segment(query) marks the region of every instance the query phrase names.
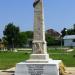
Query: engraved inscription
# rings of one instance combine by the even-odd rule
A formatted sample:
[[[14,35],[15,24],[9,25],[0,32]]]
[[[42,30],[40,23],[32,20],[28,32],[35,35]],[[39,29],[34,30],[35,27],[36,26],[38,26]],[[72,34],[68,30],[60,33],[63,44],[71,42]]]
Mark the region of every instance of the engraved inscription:
[[[41,65],[35,64],[29,64],[27,65],[28,69],[28,73],[31,75],[42,75],[44,72],[44,65],[42,63]]]

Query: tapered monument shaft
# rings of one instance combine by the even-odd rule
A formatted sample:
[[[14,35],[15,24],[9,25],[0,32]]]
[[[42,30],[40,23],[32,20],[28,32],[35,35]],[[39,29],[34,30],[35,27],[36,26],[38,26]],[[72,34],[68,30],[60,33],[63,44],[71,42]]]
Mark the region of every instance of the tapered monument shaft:
[[[26,62],[22,62],[17,64],[16,66],[16,70],[15,75],[60,75],[58,74],[62,71],[63,72],[63,70],[61,70],[60,65],[58,65],[62,62],[59,60],[55,60],[49,59],[49,54],[47,54],[46,44],[45,37],[44,21],[43,6],[43,0],[35,0],[33,4],[34,8],[34,31],[33,46],[33,52],[30,56],[30,59],[26,60]],[[62,68],[64,69],[63,66]]]
[[[34,10],[34,32],[33,45],[33,53],[36,54],[44,54],[48,52],[45,50],[47,50],[46,46],[45,35],[45,31],[44,22],[44,18],[43,5],[43,0],[35,0],[33,4]]]

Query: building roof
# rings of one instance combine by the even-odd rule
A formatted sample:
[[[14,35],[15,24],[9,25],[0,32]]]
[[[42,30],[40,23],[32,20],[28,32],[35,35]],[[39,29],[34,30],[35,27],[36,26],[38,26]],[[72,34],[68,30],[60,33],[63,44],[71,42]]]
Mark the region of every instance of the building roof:
[[[64,39],[75,39],[75,35],[67,35],[62,38]]]
[[[57,37],[61,36],[59,35],[61,34],[53,29],[49,29],[45,31],[47,32],[45,33],[47,33],[52,36]]]

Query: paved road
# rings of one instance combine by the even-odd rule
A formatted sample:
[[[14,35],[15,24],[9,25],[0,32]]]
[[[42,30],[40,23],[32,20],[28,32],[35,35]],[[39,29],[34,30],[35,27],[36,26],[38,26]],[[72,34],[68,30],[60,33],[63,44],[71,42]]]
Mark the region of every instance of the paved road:
[[[10,68],[12,69],[9,69],[5,71],[0,71],[0,75],[14,75],[15,68]],[[67,73],[64,75],[75,75],[75,67],[67,67],[66,70]]]

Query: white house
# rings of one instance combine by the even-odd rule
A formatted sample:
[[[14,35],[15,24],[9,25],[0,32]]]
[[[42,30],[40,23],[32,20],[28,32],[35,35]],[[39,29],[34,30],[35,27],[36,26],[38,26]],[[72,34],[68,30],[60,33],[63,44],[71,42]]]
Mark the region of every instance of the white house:
[[[75,35],[67,35],[65,36],[64,36],[63,40],[64,38],[64,46],[75,46]]]

